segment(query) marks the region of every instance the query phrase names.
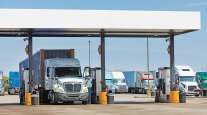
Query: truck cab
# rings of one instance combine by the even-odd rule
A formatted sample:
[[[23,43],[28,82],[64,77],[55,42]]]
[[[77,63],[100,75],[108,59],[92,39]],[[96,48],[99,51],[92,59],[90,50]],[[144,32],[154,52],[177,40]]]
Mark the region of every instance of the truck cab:
[[[112,72],[112,77],[113,75],[112,82],[114,86],[115,90],[116,93],[124,93],[128,92],[128,88],[124,74],[121,72]]]
[[[196,81],[196,72],[192,71],[194,70],[189,66],[175,66],[176,76],[178,79],[179,83],[183,85],[184,88],[187,95],[191,95],[198,96],[200,95],[200,90],[198,86],[198,83]]]
[[[48,96],[50,103],[56,103],[60,101],[63,102],[78,101],[82,101],[84,105],[85,104],[86,104],[88,100],[88,90],[86,85],[85,80],[81,73],[81,67],[78,59],[72,58],[53,58],[51,59],[46,59],[45,62],[45,81],[44,86],[46,88],[44,89],[49,91]]]
[[[3,81],[4,80],[0,79],[0,95],[3,96],[4,96],[4,88]]]
[[[144,91],[143,93],[147,93],[145,92],[150,88],[153,92],[155,87],[154,79],[153,75],[151,73],[145,72],[139,72],[140,76],[140,80],[139,78],[141,85],[140,83],[141,87],[145,90]]]

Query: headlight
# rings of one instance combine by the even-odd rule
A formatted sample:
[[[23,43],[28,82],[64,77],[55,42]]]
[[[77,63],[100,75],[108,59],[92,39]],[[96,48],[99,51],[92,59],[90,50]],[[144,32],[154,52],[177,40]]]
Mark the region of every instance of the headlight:
[[[84,86],[83,85],[82,92],[83,93],[87,93],[88,91],[88,87]]]
[[[57,92],[63,93],[64,92],[63,83],[59,81],[58,80],[56,84],[54,84],[54,91]]]
[[[117,89],[120,88],[116,85],[114,86],[116,90]]]
[[[58,87],[63,87],[63,83],[61,81],[57,80],[57,83]]]

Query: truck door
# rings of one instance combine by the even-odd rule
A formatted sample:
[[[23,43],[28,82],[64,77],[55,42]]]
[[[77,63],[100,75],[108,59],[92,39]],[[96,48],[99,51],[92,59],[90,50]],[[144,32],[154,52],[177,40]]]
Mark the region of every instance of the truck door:
[[[52,73],[52,69],[53,70],[51,67],[47,67],[46,72],[45,86],[46,89],[49,90],[53,88],[53,85],[54,77]]]

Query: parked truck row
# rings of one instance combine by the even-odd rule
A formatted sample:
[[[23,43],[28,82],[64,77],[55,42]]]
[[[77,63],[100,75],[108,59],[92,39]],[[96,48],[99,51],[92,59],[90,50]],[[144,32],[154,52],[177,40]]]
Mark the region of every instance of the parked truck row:
[[[21,94],[20,97],[21,99],[25,99],[25,93],[31,91],[39,91],[40,103],[50,103],[67,102],[82,101],[83,104],[87,104],[89,99],[88,78],[82,74],[81,70],[81,66],[79,60],[75,57],[75,53],[74,49],[50,50],[42,49],[32,56],[33,62],[32,66],[32,75],[29,83],[29,78],[28,69],[29,67],[28,62],[28,58],[19,63],[19,72],[9,72],[9,85],[8,94]],[[154,93],[157,88],[157,80],[159,73],[156,75],[156,71],[152,71],[148,72],[144,71],[114,71],[110,72],[106,72],[105,76],[106,88],[111,91],[115,93],[137,93],[146,94],[148,89],[149,90]],[[175,66],[175,74],[177,81],[184,89],[187,95],[195,95],[193,96],[206,95],[207,93],[207,72],[196,72],[189,66]],[[0,72],[0,95],[4,94],[3,82],[2,77],[4,72]],[[28,89],[29,85],[31,85],[33,89]]]

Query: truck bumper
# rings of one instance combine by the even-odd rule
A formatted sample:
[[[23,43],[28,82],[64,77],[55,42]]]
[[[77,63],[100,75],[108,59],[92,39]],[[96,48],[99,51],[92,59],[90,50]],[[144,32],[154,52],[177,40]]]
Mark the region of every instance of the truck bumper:
[[[118,88],[119,89],[115,89],[115,92],[118,93],[127,93],[128,91],[127,87],[126,89],[122,89]]]
[[[191,96],[200,95],[200,90],[196,90],[194,91],[188,91],[186,94],[186,95]]]
[[[66,102],[69,101],[87,101],[88,99],[88,93],[56,93],[56,94],[58,101]]]

